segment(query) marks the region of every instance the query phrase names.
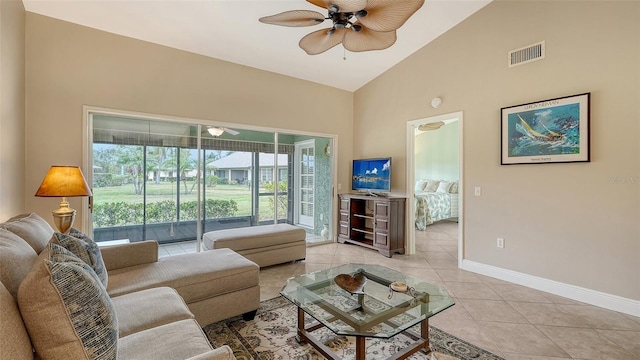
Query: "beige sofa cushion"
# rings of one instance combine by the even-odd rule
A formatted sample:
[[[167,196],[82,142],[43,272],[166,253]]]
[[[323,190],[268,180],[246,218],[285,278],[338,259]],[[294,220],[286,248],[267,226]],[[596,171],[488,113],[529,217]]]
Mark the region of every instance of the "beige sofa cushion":
[[[176,289],[183,298],[187,304],[259,285],[259,267],[255,264],[230,249],[219,249],[203,252],[165,257],[154,263],[144,264],[127,268],[110,271],[109,276],[108,292],[112,296],[117,296],[148,288],[166,286]],[[184,265],[188,262],[188,266]]]
[[[212,348],[199,325],[196,321],[191,319],[174,322],[135,333],[119,339],[119,348],[118,359],[134,360],[139,359],[144,359],[181,360],[210,351]]]
[[[118,333],[120,338],[144,330],[180,320],[195,318],[183,300],[174,289],[166,287],[160,287],[140,291],[111,298],[116,313],[118,318]]]
[[[11,218],[4,223],[0,225],[0,227],[7,229],[23,239],[39,254],[44,248],[50,240],[54,232],[50,225],[41,217],[35,213],[30,213],[16,216]]]
[[[19,289],[18,300],[22,316],[37,354],[44,359],[115,359],[117,352],[118,329],[117,320],[112,303],[98,277],[89,266],[61,246],[50,244],[42,252]]]
[[[34,357],[30,340],[23,322],[16,302],[14,298],[0,281],[0,303],[2,307],[0,314],[0,360],[32,360]]]
[[[265,225],[231,229],[219,230],[208,232],[203,235],[203,241],[205,248],[210,249],[229,248],[238,251],[259,248],[304,241],[306,236],[304,229],[288,224],[273,224],[269,225]]]
[[[28,273],[38,256],[34,249],[21,238],[15,234],[5,229],[0,228],[0,280],[6,287],[9,292],[14,298],[17,297],[18,289],[21,283]]]

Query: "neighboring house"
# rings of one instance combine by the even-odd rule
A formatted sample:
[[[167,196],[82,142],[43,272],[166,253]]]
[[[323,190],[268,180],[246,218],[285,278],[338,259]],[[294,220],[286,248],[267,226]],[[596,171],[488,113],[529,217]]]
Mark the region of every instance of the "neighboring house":
[[[235,152],[225,157],[208,163],[207,166],[208,171],[212,171],[218,178],[226,179],[230,182],[234,181],[243,185],[246,181],[251,181],[253,177],[251,171],[254,167],[253,162],[253,153],[247,152]],[[259,153],[259,182],[269,182],[273,181],[274,158],[274,154]],[[278,180],[286,180],[288,171],[288,155],[284,154],[278,154]]]

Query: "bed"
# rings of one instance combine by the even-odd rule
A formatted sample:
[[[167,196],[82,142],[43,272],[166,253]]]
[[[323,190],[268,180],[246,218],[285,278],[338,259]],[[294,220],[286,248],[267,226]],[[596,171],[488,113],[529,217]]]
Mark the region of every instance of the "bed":
[[[431,180],[425,179],[417,181],[414,194],[415,198],[415,225],[417,230],[425,230],[427,226],[432,224],[437,221],[458,217],[458,181]]]

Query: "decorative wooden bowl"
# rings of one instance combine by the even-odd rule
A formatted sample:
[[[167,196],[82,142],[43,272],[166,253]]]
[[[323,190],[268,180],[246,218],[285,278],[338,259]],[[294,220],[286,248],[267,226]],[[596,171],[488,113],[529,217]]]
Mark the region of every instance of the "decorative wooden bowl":
[[[334,279],[335,283],[341,288],[353,294],[364,294],[363,289],[367,281],[366,276],[361,273],[358,273],[353,276],[347,274],[343,274],[337,275]]]

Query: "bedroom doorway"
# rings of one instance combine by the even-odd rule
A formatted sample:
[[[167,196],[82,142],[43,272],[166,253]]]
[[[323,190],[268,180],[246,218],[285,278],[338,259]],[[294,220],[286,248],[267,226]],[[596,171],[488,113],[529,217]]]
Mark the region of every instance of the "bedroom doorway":
[[[446,221],[455,221],[457,216],[458,242],[458,268],[464,259],[463,222],[463,112],[453,113],[413,120],[407,122],[407,166],[406,183],[408,204],[407,239],[407,252],[411,254],[415,253],[416,231],[427,231],[431,222]],[[427,208],[426,203],[431,196],[442,197],[445,204],[432,214],[425,215],[422,210]],[[435,180],[428,182],[431,188],[426,188],[427,182],[418,180]],[[426,230],[417,230],[417,225]],[[420,203],[423,207],[415,211]],[[416,197],[418,193],[426,196]],[[426,189],[430,194],[424,194]]]

